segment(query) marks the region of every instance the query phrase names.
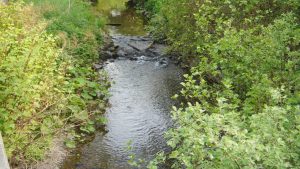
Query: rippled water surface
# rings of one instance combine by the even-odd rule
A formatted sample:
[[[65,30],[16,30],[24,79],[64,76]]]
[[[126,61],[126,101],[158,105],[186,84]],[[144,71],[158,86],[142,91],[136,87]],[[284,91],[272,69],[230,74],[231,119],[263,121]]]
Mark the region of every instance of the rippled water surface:
[[[129,155],[135,154],[138,159],[144,159],[146,162],[152,159],[157,152],[168,149],[163,135],[166,130],[173,125],[170,115],[170,107],[174,104],[170,97],[178,92],[182,73],[181,69],[171,62],[166,65],[161,65],[158,59],[144,59],[148,56],[137,56],[136,60],[121,58],[107,62],[105,69],[108,73],[113,83],[110,91],[112,95],[109,100],[110,106],[107,110],[106,116],[108,121],[106,127],[107,133],[98,132],[93,140],[80,148],[77,153],[66,160],[63,167],[65,169],[77,168],[80,169],[128,169],[133,168],[127,164]],[[105,1],[106,5],[105,10],[111,11],[116,9],[120,10],[121,14],[114,16],[107,12],[110,18],[118,17],[123,23],[122,17],[128,18],[127,11],[133,12],[116,2],[126,2],[124,1],[110,1]],[[123,27],[111,27],[112,33],[120,34],[130,39],[132,35],[140,35],[143,31],[132,31],[130,26],[123,25]],[[132,151],[127,150],[128,142],[132,142]],[[98,8],[104,2],[104,1],[99,1]],[[135,21],[130,24],[140,24]],[[128,30],[127,33],[120,29]],[[137,16],[134,13],[129,15]],[[110,21],[116,21],[116,18]]]

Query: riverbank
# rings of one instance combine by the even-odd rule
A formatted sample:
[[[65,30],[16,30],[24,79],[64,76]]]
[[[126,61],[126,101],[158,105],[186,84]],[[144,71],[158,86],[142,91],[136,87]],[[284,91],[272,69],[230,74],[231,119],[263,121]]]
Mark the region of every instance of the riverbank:
[[[99,62],[99,55],[98,51],[101,43],[101,29],[104,24],[102,20],[94,14],[89,4],[80,0],[71,2],[67,1],[45,0],[47,1],[27,1],[28,3],[11,2],[7,5],[1,5],[0,34],[1,41],[0,50],[2,54],[0,63],[1,75],[0,85],[1,89],[1,95],[0,99],[1,107],[0,127],[2,132],[7,155],[12,168],[25,168],[44,159],[51,146],[55,147],[52,155],[59,151],[64,156],[65,152],[62,147],[74,148],[77,142],[82,140],[95,131],[97,126],[104,124],[103,114],[107,105],[109,83],[105,73],[94,66]],[[59,135],[65,136],[58,139]]]

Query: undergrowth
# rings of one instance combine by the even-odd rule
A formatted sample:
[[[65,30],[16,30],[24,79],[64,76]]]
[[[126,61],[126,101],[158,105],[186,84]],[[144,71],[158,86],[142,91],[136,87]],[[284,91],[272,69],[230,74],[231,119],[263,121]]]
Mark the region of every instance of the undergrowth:
[[[82,140],[88,134],[94,132],[97,124],[103,124],[105,120],[102,115],[106,105],[109,84],[105,71],[96,72],[91,65],[99,60],[98,51],[101,41],[101,29],[103,22],[92,12],[88,3],[78,0],[72,1],[70,5],[68,0],[45,0],[26,4],[21,2],[11,3],[6,6],[0,4],[0,89],[0,128],[4,138],[5,146],[11,165],[27,165],[43,159],[52,142],[53,138],[62,133],[68,133],[66,143],[67,147],[74,148],[77,140]]]
[[[178,59],[190,66],[190,73],[185,75],[185,79],[181,93],[175,96],[185,100],[180,107],[174,108],[172,112],[177,127],[167,132],[168,145],[172,147],[172,152],[167,154],[161,153],[150,163],[149,168],[156,168],[162,163],[168,161],[173,168],[299,168],[300,164],[300,114],[300,78],[300,52],[299,1],[293,0],[255,0],[251,1],[237,0],[217,0],[201,1],[179,0],[144,0],[143,10],[149,11],[151,18],[150,29],[154,37],[165,40],[170,46],[170,51],[180,54]]]

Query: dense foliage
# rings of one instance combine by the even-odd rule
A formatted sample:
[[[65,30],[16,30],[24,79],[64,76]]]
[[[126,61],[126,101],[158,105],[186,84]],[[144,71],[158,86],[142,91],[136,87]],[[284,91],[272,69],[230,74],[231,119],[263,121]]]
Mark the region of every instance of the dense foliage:
[[[27,164],[43,158],[53,139],[58,133],[65,132],[72,133],[67,136],[66,146],[73,147],[75,139],[82,137],[95,130],[95,123],[104,123],[101,115],[104,110],[108,93],[108,83],[104,72],[96,72],[92,68],[92,63],[98,60],[98,48],[101,40],[99,35],[101,23],[90,10],[89,4],[82,1],[74,1],[69,5],[68,0],[47,0],[31,5],[27,5],[23,3],[13,3],[6,6],[0,5],[0,94],[0,129],[4,138],[7,153],[11,164]]]
[[[160,39],[164,39],[170,46],[172,51],[180,54],[179,59],[191,66],[191,72],[185,76],[185,80],[182,84],[183,88],[180,94],[175,97],[183,97],[188,104],[184,104],[179,108],[174,108],[173,116],[178,126],[167,133],[168,143],[173,149],[171,153],[158,156],[156,160],[151,162],[150,168],[156,168],[155,164],[166,160],[171,161],[173,168],[300,168],[300,116],[299,112],[300,94],[300,52],[299,1],[295,0],[254,0],[250,1],[238,0],[208,0],[202,1],[180,0],[149,0],[144,3],[144,8],[152,13],[151,28],[153,35]]]

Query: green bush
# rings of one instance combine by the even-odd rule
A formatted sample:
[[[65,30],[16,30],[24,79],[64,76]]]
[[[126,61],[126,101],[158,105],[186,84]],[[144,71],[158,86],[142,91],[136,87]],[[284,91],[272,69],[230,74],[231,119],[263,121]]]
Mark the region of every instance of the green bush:
[[[196,20],[194,14],[198,9],[198,5],[197,1],[177,0],[160,0],[156,1],[154,0],[150,0],[145,3],[146,10],[155,11],[159,12],[154,13],[152,18],[150,22],[149,30],[154,37],[158,40],[167,42],[170,46],[170,51],[179,56],[180,60],[187,63],[192,63],[192,59],[194,59],[196,54],[196,49],[198,38],[197,40],[196,33],[198,29],[196,25]]]
[[[106,101],[108,97],[108,84],[105,72],[95,72],[92,68],[92,64],[100,60],[98,51],[101,44],[101,29],[104,24],[100,17],[96,16],[92,10],[90,4],[85,1],[79,0],[47,0],[43,1],[31,0],[28,2],[33,2],[36,8],[44,17],[48,22],[47,31],[51,33],[56,34],[60,37],[60,43],[63,49],[63,53],[68,59],[70,65],[66,71],[66,80],[64,89],[68,94],[68,105],[66,106],[67,110],[65,113],[68,118],[68,121],[81,131],[81,134],[75,134],[78,132],[70,132],[74,134],[69,134],[69,138],[65,143],[70,147],[74,147],[75,141],[85,136],[83,133],[92,133],[95,129],[95,123],[104,121],[101,115],[104,111]]]
[[[159,12],[161,8],[164,1],[165,0],[140,0],[136,2],[138,4],[135,4],[137,8],[138,9],[142,10],[146,16],[146,17],[150,18],[154,15]]]
[[[97,18],[92,12],[88,4],[82,1],[72,1],[71,8],[65,13],[68,0],[60,1],[41,1],[33,6],[22,3],[12,3],[7,6],[0,5],[0,85],[0,105],[0,128],[3,135],[7,154],[12,165],[26,165],[42,159],[51,144],[54,137],[63,132],[69,133],[66,142],[67,147],[74,147],[76,141],[95,131],[95,124],[104,122],[102,115],[105,108],[109,84],[104,72],[96,72],[92,68],[92,64],[98,60],[98,50],[101,41],[100,28],[101,24]],[[47,19],[43,21],[42,15]]]
[[[161,154],[155,160],[150,163],[149,168],[156,168],[156,164],[167,160],[172,161],[172,168],[299,168],[300,148],[299,140],[300,126],[299,106],[300,100],[300,68],[300,56],[299,1],[290,0],[286,1],[267,0],[263,1],[213,1],[165,0],[161,5],[160,9],[153,17],[151,24],[155,36],[162,37],[171,45],[171,51],[181,54],[179,59],[192,65],[191,72],[185,76],[181,93],[175,97],[182,97],[189,104],[184,104],[179,108],[174,108],[173,117],[178,126],[167,133],[168,143],[174,150],[170,153],[165,155]]]
[[[26,16],[20,13],[33,14],[24,8],[19,4],[7,6],[0,6],[0,11],[1,15],[0,22],[0,49],[1,53],[0,72],[1,81],[0,82],[1,91],[0,98],[1,110],[0,117],[1,120],[0,125],[1,131],[3,135],[7,153],[11,161],[25,161],[29,159],[41,159],[51,140],[52,136],[56,130],[63,122],[61,118],[59,108],[55,105],[63,103],[65,98],[63,92],[60,87],[65,82],[64,73],[65,63],[58,64],[59,55],[62,53],[56,46],[55,42],[57,38],[49,34],[44,31],[46,23],[39,23],[27,30],[22,18]]]

